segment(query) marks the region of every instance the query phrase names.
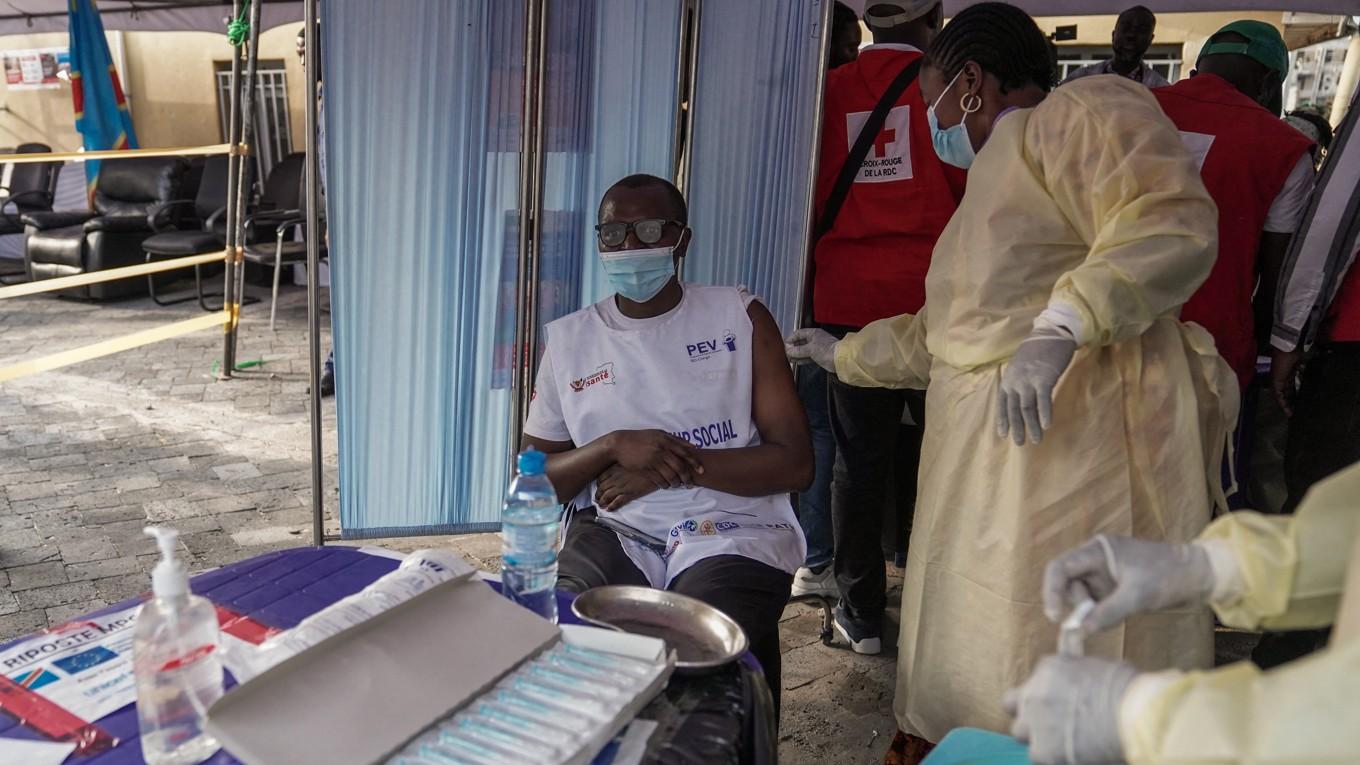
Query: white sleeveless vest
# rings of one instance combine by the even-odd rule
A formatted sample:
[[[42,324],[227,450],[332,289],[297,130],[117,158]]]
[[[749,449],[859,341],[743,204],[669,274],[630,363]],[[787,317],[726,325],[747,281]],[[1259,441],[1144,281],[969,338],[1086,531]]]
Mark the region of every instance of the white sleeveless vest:
[[[761,444],[752,415],[752,325],[745,309],[753,298],[737,288],[685,285],[681,305],[664,315],[621,330],[605,324],[604,314],[615,310],[612,297],[547,325],[548,349],[565,422],[575,444],[585,444],[615,430],[662,429],[706,449],[737,448]],[[805,558],[805,541],[786,494],[748,498],[704,488],[657,490],[611,514],[620,521],[668,542],[664,556],[621,537],[624,550],[655,587],[665,587],[691,564],[716,555],[742,555],[792,574]],[[593,501],[595,484],[587,488]]]

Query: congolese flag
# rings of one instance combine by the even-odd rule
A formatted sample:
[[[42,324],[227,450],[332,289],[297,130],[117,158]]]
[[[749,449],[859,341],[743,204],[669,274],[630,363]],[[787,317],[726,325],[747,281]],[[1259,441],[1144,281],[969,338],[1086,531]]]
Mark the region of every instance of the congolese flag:
[[[137,148],[137,142],[117,72],[112,61],[100,15],[94,0],[70,0],[69,25],[70,72],[76,127],[83,137],[86,151]],[[88,191],[92,196],[101,163],[96,160],[85,161]]]

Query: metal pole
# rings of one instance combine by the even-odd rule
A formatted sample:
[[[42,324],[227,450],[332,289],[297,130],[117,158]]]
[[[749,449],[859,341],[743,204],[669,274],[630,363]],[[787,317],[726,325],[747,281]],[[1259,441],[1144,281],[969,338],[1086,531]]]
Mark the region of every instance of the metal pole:
[[[232,377],[235,365],[234,320],[233,306],[238,302],[235,296],[235,280],[237,233],[235,224],[236,218],[237,188],[243,168],[244,159],[237,150],[240,139],[240,87],[241,51],[232,49],[229,87],[229,118],[227,139],[231,149],[228,159],[228,184],[225,239],[226,258],[224,269],[224,281],[223,308],[229,314],[224,329],[224,344],[222,365],[219,375],[224,379]],[[234,0],[232,19],[239,17],[241,0]]]
[[[682,10],[681,20],[682,36],[682,69],[676,73],[679,83],[676,136],[677,140],[677,156],[676,187],[687,200],[693,153],[698,67],[700,48],[702,13],[702,0],[687,0],[687,7]],[[685,259],[681,259],[677,267],[677,278],[684,279]],[[683,47],[688,38],[688,48]]]
[[[243,249],[246,240],[244,225],[251,187],[247,163],[251,162],[255,149],[251,146],[254,117],[255,78],[257,66],[261,0],[256,0],[250,4],[250,28],[247,45],[244,81],[240,83],[241,118],[240,135],[240,168],[237,175],[235,217],[227,222],[235,232],[234,248],[228,253],[233,262],[231,280],[227,288],[231,295],[227,308],[230,312],[224,358],[225,373],[230,374],[234,371],[239,318],[244,286]]]
[[[536,97],[533,153],[531,161],[533,174],[530,192],[532,208],[529,259],[529,271],[527,279],[528,301],[526,312],[526,332],[520,389],[521,411],[526,417],[532,398],[537,366],[537,342],[540,314],[540,279],[542,248],[544,177],[546,160],[545,145],[545,88],[549,23],[549,0],[538,0],[541,4],[538,35],[536,40],[538,69],[534,74]],[[523,432],[517,432],[515,442],[521,438]]]
[[[694,0],[683,0],[680,10],[677,46],[676,86],[676,113],[673,132],[673,161],[677,178],[680,170],[680,164],[686,141],[685,125],[683,111],[686,96],[685,89],[686,73],[689,69],[689,57],[691,45],[691,27],[689,20]]]
[[[307,82],[305,112],[305,183],[308,317],[308,338],[309,412],[311,443],[311,485],[313,520],[313,545],[324,546],[324,508],[322,462],[322,423],[320,377],[320,363],[319,250],[322,233],[318,206],[319,160],[317,141],[319,60],[316,18],[316,0],[307,0],[304,14],[305,74]]]
[[[524,69],[519,176],[516,312],[516,326],[512,351],[513,383],[509,450],[512,463],[522,434],[522,426],[531,392],[533,381],[525,382],[526,359],[532,352],[527,346],[530,333],[533,268],[534,228],[537,215],[536,203],[538,166],[538,139],[541,78],[540,42],[545,0],[525,0],[525,36]]]
[[[812,137],[808,159],[809,172],[806,185],[803,228],[805,235],[802,259],[800,263],[798,281],[798,307],[795,327],[803,327],[809,318],[808,283],[809,262],[813,256],[812,247],[813,229],[815,225],[816,193],[824,114],[823,107],[834,5],[832,0],[821,0],[821,24],[819,38],[818,66],[814,91]]]
[[[690,0],[692,7],[690,41],[688,68],[688,81],[681,96],[681,103],[688,105],[684,112],[677,117],[684,120],[684,138],[682,150],[678,158],[679,164],[676,181],[677,188],[687,196],[689,178],[691,170],[694,140],[698,66],[701,41],[701,32],[703,0]]]

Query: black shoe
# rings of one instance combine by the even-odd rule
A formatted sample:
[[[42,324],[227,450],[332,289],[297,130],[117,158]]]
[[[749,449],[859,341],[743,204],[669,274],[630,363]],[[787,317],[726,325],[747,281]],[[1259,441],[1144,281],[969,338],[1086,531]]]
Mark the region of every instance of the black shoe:
[[[335,380],[333,371],[329,369],[323,371],[321,376],[319,385],[320,391],[322,397],[329,397],[335,395]]]
[[[856,653],[864,655],[878,655],[881,651],[881,625],[870,625],[850,617],[846,612],[844,606],[837,606],[834,613],[834,627],[837,633],[850,644],[851,649]]]

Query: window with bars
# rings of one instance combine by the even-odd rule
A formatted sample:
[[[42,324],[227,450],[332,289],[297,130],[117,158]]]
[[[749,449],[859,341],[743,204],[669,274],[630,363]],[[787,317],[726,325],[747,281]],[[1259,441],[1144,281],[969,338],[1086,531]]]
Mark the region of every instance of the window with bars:
[[[293,151],[285,62],[280,60],[261,60],[257,62],[252,153],[256,161],[256,178],[263,179],[277,163]],[[220,126],[223,143],[229,139],[230,63],[216,62],[216,71]]]

